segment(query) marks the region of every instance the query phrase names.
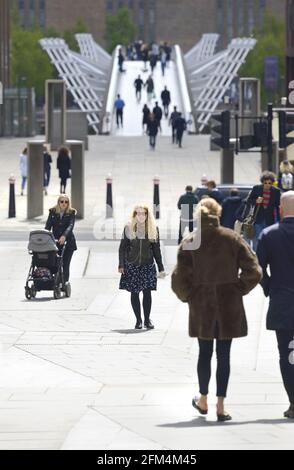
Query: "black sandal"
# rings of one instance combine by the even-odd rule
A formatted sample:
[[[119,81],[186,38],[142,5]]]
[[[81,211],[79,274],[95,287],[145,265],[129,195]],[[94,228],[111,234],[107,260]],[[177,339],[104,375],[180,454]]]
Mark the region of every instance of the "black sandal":
[[[223,422],[232,420],[232,417],[227,413],[223,414],[217,414],[217,421],[219,422]]]
[[[208,411],[203,409],[198,405],[196,400],[197,400],[195,396],[192,400],[192,406],[202,415],[207,415]]]

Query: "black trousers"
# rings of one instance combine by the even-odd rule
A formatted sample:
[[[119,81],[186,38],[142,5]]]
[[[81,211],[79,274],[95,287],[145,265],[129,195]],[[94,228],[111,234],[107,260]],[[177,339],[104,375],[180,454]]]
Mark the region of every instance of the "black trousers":
[[[145,322],[149,320],[150,316],[152,301],[151,290],[144,290],[143,293],[143,302],[144,320]],[[131,295],[131,302],[134,313],[136,317],[137,321],[141,321],[141,306],[140,302],[139,293],[136,293],[132,292]]]
[[[290,403],[294,405],[294,364],[293,347],[294,335],[294,331],[282,330],[277,330],[276,333],[277,339],[280,358],[280,368],[283,381],[285,389],[287,393]],[[292,349],[289,347],[291,342]]]
[[[117,126],[119,126],[119,121],[120,121],[122,126],[123,122],[123,110],[121,109],[117,109],[116,112],[116,118]]]
[[[177,138],[176,133],[177,135],[176,127],[172,126],[172,143],[177,143]]]
[[[217,367],[216,375],[217,387],[216,397],[226,397],[227,388],[230,374],[230,352],[232,341],[231,339],[227,340],[218,340],[217,338],[216,343]],[[213,353],[213,346],[214,340],[206,340],[198,339],[199,345],[199,355],[197,368],[198,378],[200,390],[200,394],[207,395],[211,374],[211,361]]]
[[[62,194],[66,192],[67,178],[68,177],[61,177],[60,180],[60,194]]]
[[[181,131],[177,130],[176,134],[177,140],[177,142],[180,148],[182,145],[183,131]]]
[[[149,138],[149,143],[151,147],[155,148],[156,142],[156,135],[150,135]]]
[[[63,257],[63,267],[64,281],[67,282],[69,281],[70,269],[70,265],[74,250],[66,248]]]

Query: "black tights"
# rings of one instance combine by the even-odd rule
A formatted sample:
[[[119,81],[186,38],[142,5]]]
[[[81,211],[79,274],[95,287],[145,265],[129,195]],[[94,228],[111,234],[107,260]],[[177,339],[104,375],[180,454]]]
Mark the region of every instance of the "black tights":
[[[143,302],[144,320],[145,322],[149,320],[151,308],[152,303],[151,290],[144,290],[143,293]],[[131,295],[131,304],[136,317],[137,321],[141,321],[141,306],[139,297],[139,293],[136,293],[132,292]]]
[[[216,343],[217,365],[216,377],[217,385],[217,390],[216,397],[226,397],[227,388],[230,374],[230,352],[232,340],[218,340],[217,338]],[[202,395],[208,395],[208,388],[211,375],[211,360],[213,352],[213,340],[206,340],[198,339],[199,345],[199,355],[197,368],[200,391]]]

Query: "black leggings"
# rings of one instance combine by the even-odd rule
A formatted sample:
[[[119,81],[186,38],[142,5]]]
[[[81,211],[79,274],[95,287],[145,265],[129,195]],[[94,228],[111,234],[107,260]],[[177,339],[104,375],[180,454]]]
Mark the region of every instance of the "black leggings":
[[[68,282],[69,281],[70,269],[71,258],[72,258],[74,251],[70,249],[65,249],[63,257],[63,266],[64,282]]]
[[[144,318],[145,322],[149,320],[151,310],[152,300],[151,294],[151,290],[144,290],[143,293],[143,304]],[[136,317],[137,321],[141,321],[141,306],[139,297],[139,293],[133,293],[132,291],[131,296],[131,301],[132,307]]]
[[[290,403],[294,405],[294,366],[292,357],[291,353],[293,350],[293,346],[292,348],[288,347],[291,346],[294,339],[294,331],[282,330],[277,330],[276,332],[279,351],[280,357],[280,368],[282,376],[285,389],[289,398]]]
[[[229,340],[216,340],[217,368],[216,374],[217,388],[216,397],[226,397],[227,388],[230,374],[230,352],[232,341],[231,339]],[[200,390],[200,394],[204,395],[208,395],[208,388],[211,375],[211,362],[213,351],[213,340],[206,340],[198,339],[199,345],[199,355],[197,369]]]

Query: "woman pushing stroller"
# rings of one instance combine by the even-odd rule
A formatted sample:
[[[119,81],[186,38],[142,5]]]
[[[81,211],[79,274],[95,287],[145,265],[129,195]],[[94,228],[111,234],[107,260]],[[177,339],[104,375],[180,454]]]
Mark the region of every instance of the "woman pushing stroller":
[[[59,248],[62,248],[66,241],[66,244],[63,257],[63,264],[64,282],[69,282],[70,266],[71,260],[73,253],[77,248],[76,242],[73,230],[75,222],[76,210],[71,207],[69,196],[63,194],[59,196],[56,205],[49,210],[49,215],[45,227],[46,230],[52,231],[54,236],[58,243]]]

